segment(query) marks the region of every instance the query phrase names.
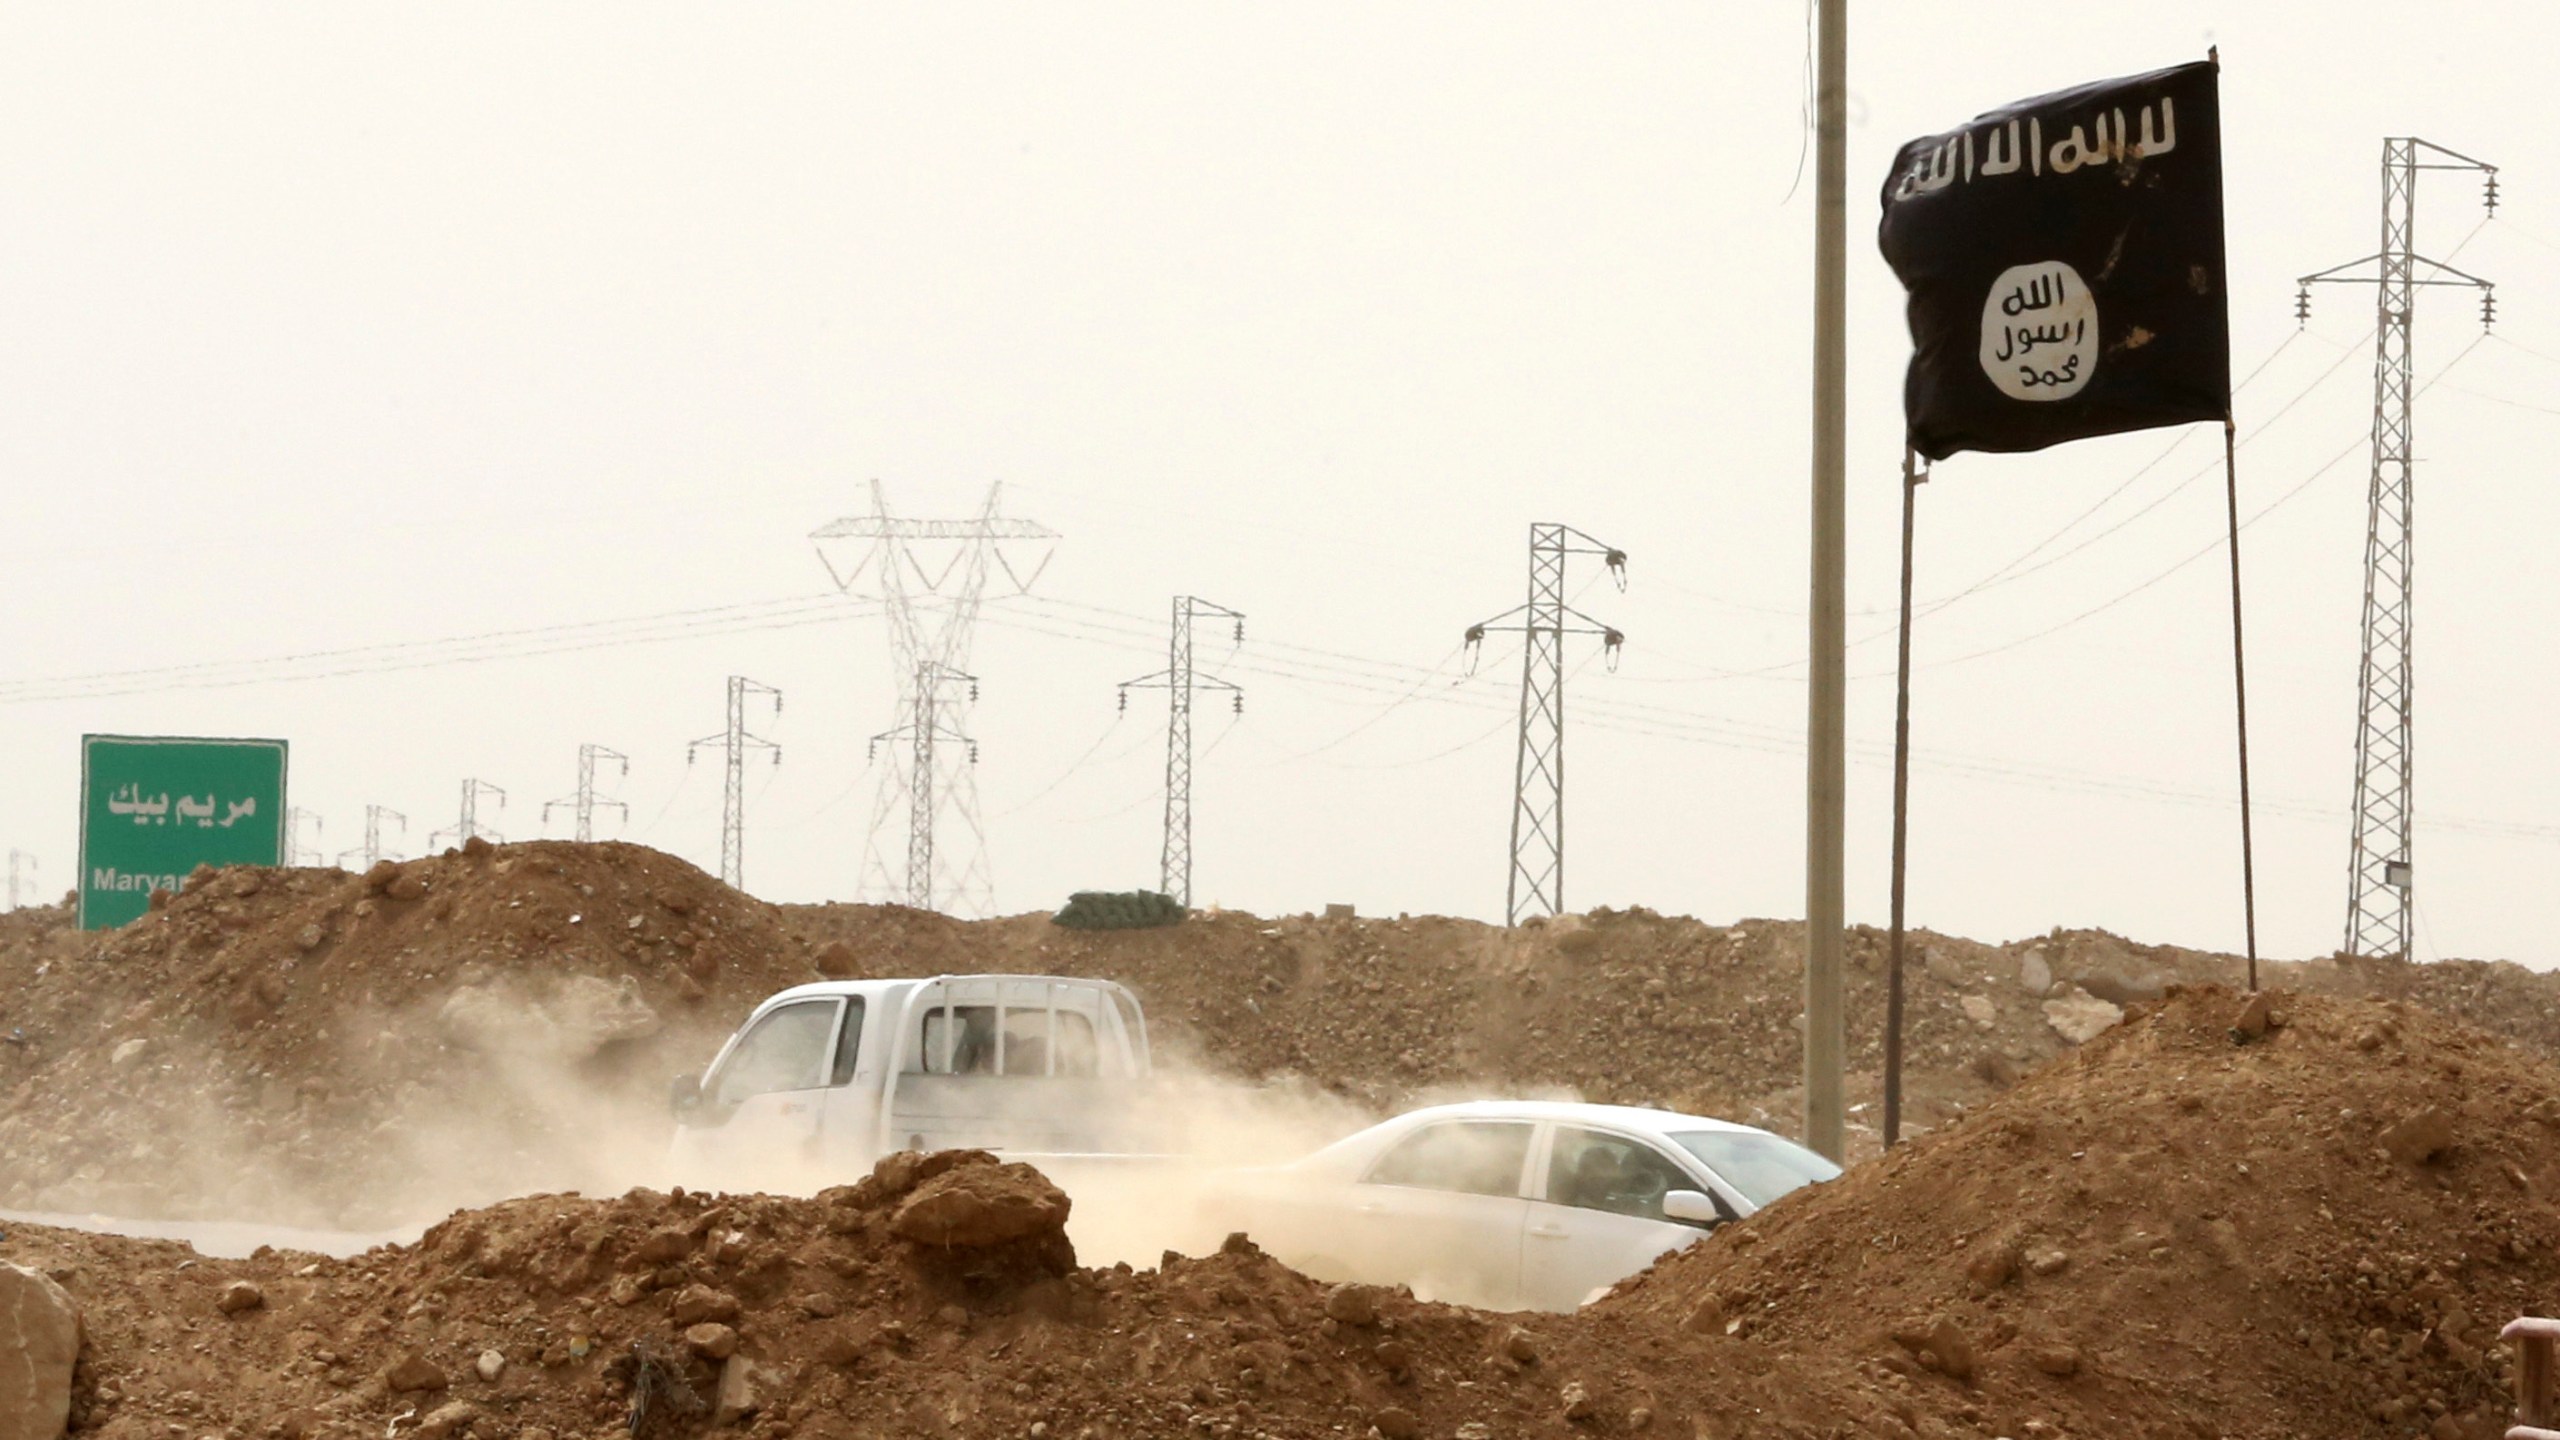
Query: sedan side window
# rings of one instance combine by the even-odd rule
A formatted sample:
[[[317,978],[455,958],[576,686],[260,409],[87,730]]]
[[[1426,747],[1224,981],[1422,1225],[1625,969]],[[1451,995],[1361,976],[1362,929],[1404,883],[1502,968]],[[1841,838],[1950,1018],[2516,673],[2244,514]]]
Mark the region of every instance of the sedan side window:
[[[1561,1125],[1554,1135],[1545,1199],[1554,1203],[1660,1221],[1667,1219],[1662,1208],[1663,1197],[1672,1190],[1704,1188],[1664,1155],[1639,1140]]]
[[[1489,1122],[1453,1122],[1426,1126],[1397,1144],[1374,1164],[1364,1183],[1407,1186],[1489,1196],[1517,1197],[1532,1127],[1523,1123]]]
[[[767,1013],[737,1044],[723,1065],[714,1088],[714,1102],[728,1108],[756,1095],[785,1091],[817,1089],[825,1083],[829,1043],[833,1036],[840,1002],[830,999],[790,1003]]]

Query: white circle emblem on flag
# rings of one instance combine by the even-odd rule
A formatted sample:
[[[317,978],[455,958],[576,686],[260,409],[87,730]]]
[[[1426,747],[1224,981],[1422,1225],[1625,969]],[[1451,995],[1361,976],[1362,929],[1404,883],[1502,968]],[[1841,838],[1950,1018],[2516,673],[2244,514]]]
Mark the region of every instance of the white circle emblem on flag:
[[[1985,299],[1979,357],[1984,373],[2005,396],[2027,402],[2059,401],[2077,394],[2090,380],[2099,358],[2099,321],[2093,296],[2076,269],[2059,260],[2009,267],[1993,284]]]

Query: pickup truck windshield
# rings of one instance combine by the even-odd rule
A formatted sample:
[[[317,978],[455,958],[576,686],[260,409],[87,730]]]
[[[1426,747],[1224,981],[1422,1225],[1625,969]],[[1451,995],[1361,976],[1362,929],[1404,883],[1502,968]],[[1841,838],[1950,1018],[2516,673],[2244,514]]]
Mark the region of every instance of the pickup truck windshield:
[[[715,1085],[714,1104],[726,1108],[758,1095],[783,1091],[817,1089],[826,1083],[828,1048],[841,1002],[829,999],[793,1003],[769,1011],[737,1044],[722,1067]]]
[[[1667,1137],[1694,1156],[1759,1208],[1804,1185],[1830,1180],[1841,1173],[1839,1167],[1814,1152],[1773,1135],[1743,1131],[1700,1131],[1673,1134]]]

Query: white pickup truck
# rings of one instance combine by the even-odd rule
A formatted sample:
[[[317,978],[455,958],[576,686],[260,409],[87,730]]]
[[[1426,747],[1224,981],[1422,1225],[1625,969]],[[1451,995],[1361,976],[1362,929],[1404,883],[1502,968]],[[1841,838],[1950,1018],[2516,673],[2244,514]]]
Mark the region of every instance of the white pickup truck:
[[[858,1179],[892,1151],[979,1148],[1035,1163],[1055,1177],[1085,1165],[1165,1156],[1169,1137],[1152,1104],[1151,1061],[1144,1011],[1128,989],[1107,981],[1052,976],[990,975],[809,983],[762,1001],[700,1077],[680,1077],[671,1098],[678,1126],[670,1157],[677,1182],[733,1191],[754,1188],[804,1192]]]

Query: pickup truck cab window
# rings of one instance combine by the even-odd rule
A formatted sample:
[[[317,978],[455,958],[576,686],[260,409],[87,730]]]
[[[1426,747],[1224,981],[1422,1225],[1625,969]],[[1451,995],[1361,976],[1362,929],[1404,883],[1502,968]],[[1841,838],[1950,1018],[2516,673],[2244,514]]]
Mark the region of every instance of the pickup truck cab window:
[[[1090,1019],[1078,1012],[1007,1006],[1003,1018],[1002,1073],[1015,1076],[1094,1076],[1099,1053]]]
[[[921,1074],[996,1074],[996,1008],[991,1005],[938,1006],[925,1012],[921,1021],[921,1043],[918,1059]]]
[[[859,996],[849,996],[846,1001],[845,1017],[836,1046],[829,1082],[833,1086],[844,1086],[852,1080],[858,1062],[866,1009],[864,999]]]
[[[1534,1127],[1528,1124],[1507,1122],[1449,1122],[1429,1125],[1398,1142],[1373,1164],[1363,1183],[1402,1186],[1488,1196],[1517,1197]]]
[[[830,1042],[835,1038],[835,1021],[843,1003],[832,998],[784,1004],[766,1013],[736,1044],[721,1068],[713,1089],[713,1104],[726,1109],[761,1094],[821,1088],[826,1082]]]
[[[1702,1188],[1677,1162],[1640,1140],[1572,1126],[1558,1126],[1553,1137],[1545,1199],[1552,1203],[1658,1221],[1664,1221],[1662,1197],[1674,1190]]]
[[[966,1004],[931,1008],[922,1014],[907,1073],[939,1075],[1067,1076],[1090,1077],[1102,1073],[1101,1050],[1091,1017],[1075,1010],[1011,1005]]]

